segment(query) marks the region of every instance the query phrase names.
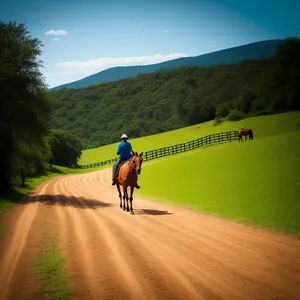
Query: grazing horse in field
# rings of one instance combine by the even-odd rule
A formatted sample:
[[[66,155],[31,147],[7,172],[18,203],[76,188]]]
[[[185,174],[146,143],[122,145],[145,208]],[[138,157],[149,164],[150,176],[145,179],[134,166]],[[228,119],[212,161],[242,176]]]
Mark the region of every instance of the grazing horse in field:
[[[141,174],[141,167],[143,159],[142,157],[143,153],[139,154],[136,152],[132,151],[133,156],[122,164],[119,170],[118,175],[116,178],[116,184],[119,194],[120,204],[120,208],[131,212],[131,214],[134,214],[132,206],[133,196],[135,186],[137,182],[137,176]],[[123,207],[122,204],[122,196],[120,188],[120,185],[123,186]],[[127,190],[130,186],[130,194],[129,196]],[[130,200],[130,208],[129,210],[128,200]],[[125,198],[126,200],[126,206],[125,203]]]
[[[243,139],[242,137],[245,136],[245,142],[247,139],[248,134],[249,136],[249,140],[253,140],[253,133],[252,129],[247,129],[241,128],[238,132],[239,142],[244,140]]]

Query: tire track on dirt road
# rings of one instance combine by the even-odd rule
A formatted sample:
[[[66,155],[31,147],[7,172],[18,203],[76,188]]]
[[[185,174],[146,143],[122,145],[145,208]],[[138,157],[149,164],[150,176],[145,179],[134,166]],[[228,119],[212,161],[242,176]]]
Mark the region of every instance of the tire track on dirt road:
[[[210,286],[205,296],[214,294],[214,290],[220,290],[219,294],[226,298],[245,299],[245,294],[256,295],[258,290],[261,294],[260,299],[266,299],[271,293],[278,296],[287,294],[287,290],[299,291],[299,264],[295,263],[299,257],[298,253],[299,241],[279,235],[273,234],[235,223],[206,216],[201,216],[201,227],[189,226],[186,217],[182,218],[182,214],[188,214],[189,220],[192,224],[199,224],[199,214],[182,209],[172,208],[179,211],[177,222],[169,222],[170,216],[164,216],[158,220],[158,216],[144,215],[134,219],[126,214],[121,217],[118,205],[117,193],[113,190],[115,200],[111,200],[110,174],[106,172],[95,172],[86,177],[82,186],[73,176],[73,183],[69,183],[75,194],[84,194],[90,197],[97,195],[98,199],[115,202],[116,206],[114,210],[109,210],[109,215],[105,214],[100,210],[95,211],[103,218],[109,218],[117,228],[123,228],[124,236],[128,238],[132,235],[135,240],[140,239],[137,253],[148,253],[147,257],[156,257],[156,265],[159,265],[157,257],[166,257],[175,274],[181,273],[190,282],[194,282],[194,287],[202,286],[203,291],[206,286]],[[186,293],[192,289],[182,285],[185,280],[174,280],[174,274],[169,271],[168,276]],[[192,232],[188,237],[182,234],[178,234],[182,228],[186,232]],[[270,249],[278,248],[278,253],[272,251],[274,255],[269,255]],[[101,195],[106,195],[104,199],[98,196],[97,190],[101,190]],[[154,204],[150,202],[151,206],[161,207],[161,204]],[[146,203],[147,201],[136,199],[136,202]],[[141,241],[147,242],[143,249]],[[201,281],[197,280],[197,275],[201,275]],[[285,253],[289,259],[279,254]],[[258,243],[259,247],[250,247]],[[201,299],[200,291],[197,299]],[[130,244],[135,246],[133,239]],[[181,251],[183,255],[178,255]],[[250,300],[254,296],[249,296]]]
[[[99,218],[94,210],[84,209],[82,214],[85,214],[84,219],[88,221],[89,227],[96,234],[94,242],[97,244],[97,249],[105,247],[107,248],[107,253],[101,257],[109,260],[111,264],[110,270],[116,270],[116,274],[113,276],[110,275],[111,271],[108,272],[109,268],[106,268],[105,272],[103,275],[104,278],[108,276],[112,279],[110,281],[113,285],[114,294],[104,299],[143,299],[146,295],[148,299],[157,299],[152,297],[152,289],[149,285],[143,278],[144,277],[139,278],[135,276],[136,270],[132,271],[132,265],[129,265],[123,257],[127,250],[123,245],[119,245],[119,233],[111,231],[111,224],[108,219],[104,217],[104,214]],[[70,181],[67,188],[66,186],[64,190],[68,195],[79,195],[83,193],[77,188],[73,187],[78,185]],[[77,200],[82,203],[83,208],[87,206],[88,201],[81,199]],[[101,286],[98,286],[98,290],[105,288],[105,285]],[[117,290],[122,286],[122,292]],[[140,288],[142,284],[143,288]]]
[[[241,299],[257,300],[276,299],[293,300],[300,299],[300,239],[254,228],[211,216],[202,214],[177,206],[147,200],[140,197],[134,197],[133,205],[135,212],[134,217],[119,208],[118,194],[115,187],[111,187],[111,169],[86,174],[61,177],[49,182],[46,189],[40,189],[37,193],[41,196],[51,193],[54,204],[54,215],[49,214],[45,216],[55,220],[61,236],[61,249],[68,258],[67,267],[70,273],[76,276],[70,280],[70,285],[77,293],[71,299],[141,299],[226,299],[230,300]],[[23,271],[16,264],[12,276]],[[22,230],[19,225],[14,230]]]
[[[158,245],[156,242],[150,239],[151,235],[140,231],[137,226],[132,227],[126,221],[122,222],[123,218],[119,218],[119,209],[116,214],[110,213],[109,218],[100,211],[95,212],[100,217],[97,219],[105,220],[108,224],[111,233],[115,232],[120,242],[126,244],[127,246],[138,250],[133,253],[134,260],[130,260],[131,266],[138,266],[135,262],[138,258],[139,262],[139,269],[141,264],[145,267],[141,270],[134,270],[136,274],[144,274],[152,283],[153,290],[159,286],[160,291],[156,291],[154,299],[162,298],[162,291],[166,291],[163,300],[166,297],[172,299],[207,299],[208,295],[213,295],[213,291],[209,290],[204,284],[198,281],[197,284],[190,279],[191,277],[195,279],[197,275],[194,271],[191,276],[191,271],[185,272],[187,268],[181,266],[186,264],[183,263],[184,257],[179,261],[169,247],[165,247],[164,242]],[[157,274],[162,274],[161,269],[163,268],[169,271],[167,279],[159,275],[159,280],[154,281],[155,276],[158,280]],[[167,287],[169,284],[169,280],[177,282],[176,286],[172,287],[173,291],[162,286],[162,279]],[[82,189],[81,191],[76,182],[71,186],[76,186],[76,194],[82,194]],[[121,235],[119,229],[119,228],[123,228],[126,234]],[[189,264],[188,266],[190,270],[194,268],[193,264]],[[128,218],[132,220],[132,216],[128,215],[124,215]],[[201,296],[201,295],[206,288],[206,294]],[[214,299],[217,299],[217,295],[214,294]],[[137,234],[131,233],[138,230]],[[148,244],[144,242],[148,240]]]
[[[71,273],[76,275],[73,286],[77,290],[77,294],[72,298],[79,299],[111,299],[112,292],[122,294],[126,294],[126,290],[119,284],[118,279],[119,275],[115,271],[116,267],[110,257],[109,246],[100,232],[96,231],[87,214],[88,208],[85,207],[84,200],[74,196],[67,188],[67,180],[64,180],[60,185],[58,194],[63,194],[67,196],[66,202],[77,202],[76,209],[70,205],[63,207],[57,207],[59,215],[59,219],[62,220],[61,224],[61,228],[66,228],[62,237],[65,245],[63,246],[69,258],[69,264]],[[111,270],[109,273],[104,270]]]
[[[203,294],[203,299],[206,299],[212,295],[217,299],[217,297],[212,290],[208,288],[213,282],[215,290],[219,286],[222,291],[227,291],[237,296],[240,294],[240,299],[243,299],[243,296],[238,292],[240,287],[233,286],[232,282],[228,282],[230,285],[226,285],[227,278],[224,271],[220,273],[223,274],[222,278],[218,281],[207,272],[203,271],[198,265],[209,265],[209,270],[214,268],[217,272],[222,266],[222,262],[213,263],[214,258],[210,256],[209,264],[207,264],[207,254],[206,256],[201,253],[197,253],[197,257],[198,261],[192,262],[191,257],[190,248],[184,245],[184,241],[170,239],[170,233],[168,233],[168,245],[165,245],[165,236],[161,236],[161,228],[156,229],[153,225],[153,219],[149,222],[149,226],[145,229],[147,230],[141,229],[137,226],[132,227],[122,217],[121,219],[117,217],[113,218],[115,227],[122,228],[126,231],[125,236],[128,238],[133,237],[128,244],[134,245],[136,240],[139,240],[138,247],[140,251],[134,255],[139,257],[139,253],[147,254],[147,258],[155,257],[155,264],[161,265],[165,269],[169,270],[169,274],[173,281],[177,281],[181,283],[180,288],[176,293],[176,295],[180,295],[182,299],[187,299],[187,293],[191,294],[191,299],[202,299],[201,294]],[[179,259],[176,251],[172,250],[178,248],[184,249],[187,253]],[[176,231],[174,236],[180,238]],[[196,279],[201,275],[201,281]],[[142,219],[146,223],[146,217]],[[244,285],[248,285],[249,279]],[[181,295],[181,294],[182,289],[185,294]],[[147,233],[151,230],[151,234]],[[156,240],[152,240],[154,236]],[[185,258],[189,256],[189,260]],[[191,291],[195,291],[192,295]]]
[[[22,299],[30,297],[35,285],[31,268],[33,261],[33,259],[38,250],[37,246],[39,239],[39,233],[40,227],[43,222],[43,216],[45,212],[43,209],[42,204],[38,202],[38,197],[48,192],[52,184],[48,181],[41,185],[33,193],[20,203],[10,221],[12,227],[7,234],[4,242],[1,246],[0,265],[0,299],[3,300]]]

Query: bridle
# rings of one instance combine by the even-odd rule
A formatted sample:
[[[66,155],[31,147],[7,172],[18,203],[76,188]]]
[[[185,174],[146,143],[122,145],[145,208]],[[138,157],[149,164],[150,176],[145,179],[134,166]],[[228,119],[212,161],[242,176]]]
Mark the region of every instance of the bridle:
[[[142,160],[141,158],[141,163],[140,168],[137,168],[136,163],[135,156],[134,156],[128,161],[128,165],[129,165],[131,169],[135,170],[138,174],[141,172],[142,168],[141,169],[142,164]]]

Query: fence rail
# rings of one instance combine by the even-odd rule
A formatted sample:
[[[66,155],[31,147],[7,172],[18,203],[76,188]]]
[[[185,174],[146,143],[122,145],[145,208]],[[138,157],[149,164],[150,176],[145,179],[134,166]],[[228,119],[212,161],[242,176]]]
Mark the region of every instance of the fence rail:
[[[213,134],[203,137],[184,143],[174,145],[153,150],[148,151],[144,153],[143,158],[144,156],[144,161],[147,161],[159,158],[189,151],[196,149],[200,147],[205,147],[214,144],[229,142],[236,140],[238,140],[237,131],[230,131],[228,132],[222,132]],[[81,165],[80,168],[89,168],[101,166],[108,165],[112,164],[116,162],[118,158],[115,158],[104,161],[90,164]]]

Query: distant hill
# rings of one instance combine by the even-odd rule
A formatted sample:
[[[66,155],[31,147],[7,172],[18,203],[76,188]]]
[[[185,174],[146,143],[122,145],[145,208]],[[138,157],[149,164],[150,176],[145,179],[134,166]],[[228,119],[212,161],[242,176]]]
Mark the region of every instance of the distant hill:
[[[131,138],[146,136],[196,124],[216,118],[216,123],[220,122],[222,118],[226,117],[230,120],[238,119],[244,116],[270,114],[292,110],[300,110],[300,78],[299,74],[300,64],[299,56],[300,50],[300,39],[287,39],[274,55],[269,58],[248,60],[239,63],[201,67],[197,66],[188,66],[138,75],[134,77],[78,89],[64,89],[48,92],[53,111],[50,122],[51,129],[60,129],[74,134],[84,142],[86,147],[93,147],[118,142],[121,133],[126,132]]]
[[[214,52],[193,57],[186,57],[167,61],[161,63],[143,66],[132,66],[114,67],[73,82],[55,87],[49,90],[50,91],[58,90],[64,88],[78,88],[87,87],[90,85],[98,84],[106,82],[111,82],[136,76],[139,74],[150,73],[164,69],[171,69],[179,67],[192,66],[211,66],[221,64],[228,64],[237,63],[247,59],[257,59],[270,57],[274,55],[278,47],[282,44],[283,40],[268,40],[222,50]]]

